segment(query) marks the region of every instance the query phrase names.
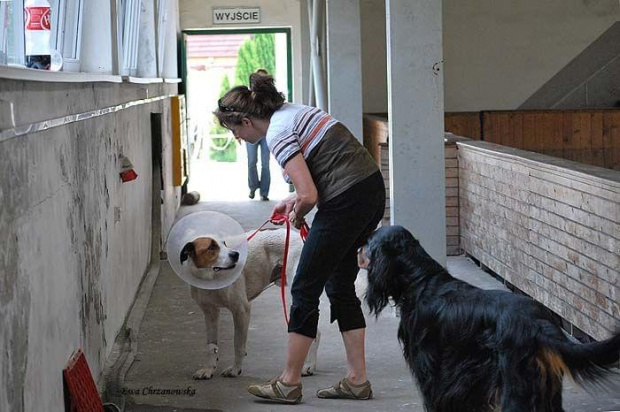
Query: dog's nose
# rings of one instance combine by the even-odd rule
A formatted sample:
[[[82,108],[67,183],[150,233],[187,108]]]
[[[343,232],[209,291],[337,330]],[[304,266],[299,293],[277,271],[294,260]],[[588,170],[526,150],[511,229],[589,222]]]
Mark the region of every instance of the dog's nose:
[[[235,262],[237,262],[239,258],[239,252],[235,251],[231,251],[230,253],[229,251],[229,257]]]

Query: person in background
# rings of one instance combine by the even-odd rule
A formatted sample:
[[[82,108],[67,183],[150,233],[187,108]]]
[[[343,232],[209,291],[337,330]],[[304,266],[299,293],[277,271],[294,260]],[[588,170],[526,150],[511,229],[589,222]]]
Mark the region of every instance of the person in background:
[[[261,200],[268,201],[271,178],[270,180],[270,153],[267,144],[266,139],[261,139],[256,143],[246,142],[248,162],[248,172],[249,198],[254,199],[256,190],[260,191]],[[259,178],[257,167],[258,163],[258,152],[260,148],[261,169]],[[257,75],[268,75],[267,71],[263,69],[259,69],[254,73]],[[250,89],[252,86],[250,77]]]
[[[299,403],[302,399],[301,371],[310,346],[317,333],[320,296],[325,289],[330,301],[331,322],[337,321],[344,342],[348,374],[335,385],[316,391],[319,398],[371,399],[372,395],[371,385],[367,377],[365,359],[365,321],[354,283],[358,274],[357,251],[382,219],[385,205],[385,190],[382,176],[372,157],[345,126],[318,108],[286,103],[282,94],[277,91],[272,77],[253,73],[250,87],[238,86],[231,89],[219,100],[217,109],[214,113],[222,125],[232,131],[235,137],[250,143],[265,139],[271,152],[282,167],[285,180],[294,185],[296,192],[274,206],[273,212],[286,214],[294,227],[299,228],[304,224],[306,215],[317,205],[317,210],[307,239],[303,247],[295,278],[291,287],[292,301],[288,331],[287,359],[282,373],[276,378],[264,383],[249,386],[248,391],[255,396],[284,403]]]

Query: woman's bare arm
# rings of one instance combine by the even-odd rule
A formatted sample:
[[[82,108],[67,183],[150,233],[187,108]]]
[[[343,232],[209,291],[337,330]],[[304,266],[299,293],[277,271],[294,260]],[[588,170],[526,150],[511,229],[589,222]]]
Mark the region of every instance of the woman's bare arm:
[[[284,168],[295,187],[295,192],[286,199],[279,203],[274,208],[274,212],[284,213],[291,218],[295,218],[296,222],[294,224],[298,229],[303,222],[303,218],[316,204],[318,200],[318,192],[302,153],[298,153],[286,163]]]

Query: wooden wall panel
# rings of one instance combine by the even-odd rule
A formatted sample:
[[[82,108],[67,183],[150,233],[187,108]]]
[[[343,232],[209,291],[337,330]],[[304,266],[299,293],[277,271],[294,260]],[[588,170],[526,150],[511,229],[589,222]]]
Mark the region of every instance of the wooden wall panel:
[[[480,116],[480,112],[463,112],[459,113],[445,113],[445,131],[458,136],[466,137],[477,140],[480,140],[481,133]]]
[[[380,145],[387,142],[388,138],[389,127],[387,118],[387,114],[365,114],[363,117],[363,143],[379,167],[381,163],[381,150]]]
[[[506,146],[549,155],[609,169],[620,170],[620,143],[618,139],[620,131],[620,110],[607,109],[605,110],[571,111],[488,111],[482,112],[482,131],[480,139],[486,141]]]
[[[445,131],[452,134],[477,140],[482,140],[506,146],[549,155],[609,169],[620,170],[620,110],[613,109],[603,110],[571,111],[494,111],[449,113],[445,113]],[[368,114],[364,116],[364,143],[379,165],[380,161],[380,150],[378,144],[387,142],[389,127],[386,113],[380,114]]]

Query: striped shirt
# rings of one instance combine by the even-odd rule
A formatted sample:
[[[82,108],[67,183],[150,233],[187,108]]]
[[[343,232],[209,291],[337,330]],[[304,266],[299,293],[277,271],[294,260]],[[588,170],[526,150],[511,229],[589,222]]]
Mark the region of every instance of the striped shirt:
[[[338,122],[319,108],[295,104],[284,103],[282,107],[273,114],[265,137],[270,150],[282,168],[292,157],[301,152],[306,160],[312,150],[322,139],[329,128]],[[283,170],[284,178],[287,182],[291,183],[289,178]]]

